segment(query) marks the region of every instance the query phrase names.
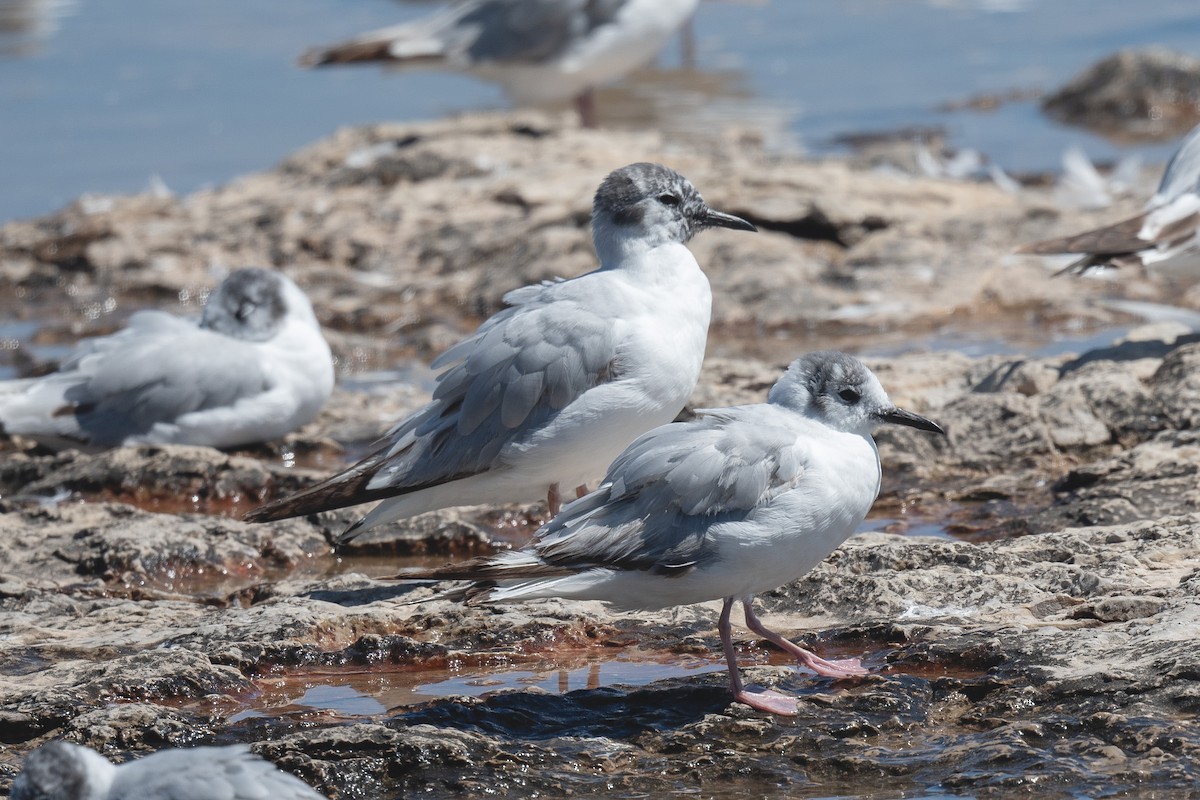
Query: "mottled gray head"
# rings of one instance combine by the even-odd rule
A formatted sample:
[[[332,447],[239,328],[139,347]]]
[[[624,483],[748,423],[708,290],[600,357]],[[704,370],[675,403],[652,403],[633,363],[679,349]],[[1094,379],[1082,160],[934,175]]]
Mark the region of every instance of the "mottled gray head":
[[[658,164],[641,162],[614,171],[605,178],[595,195],[592,215],[594,236],[599,240],[608,236],[644,240],[648,248],[671,242],[686,243],[700,230],[716,226],[751,231],[757,230],[752,224],[735,216],[716,211],[708,207],[692,184],[673,170]]]
[[[899,424],[937,433],[945,433],[937,424],[925,418],[898,408],[892,403],[877,378],[861,361],[847,354],[834,351],[822,351],[805,355],[794,361],[769,392],[768,401],[789,408],[839,431],[868,434],[880,425],[886,423]]]
[[[107,761],[97,754],[85,748],[65,742],[57,741],[42,746],[27,756],[11,790],[11,800],[84,800],[92,794],[92,785],[98,766],[102,772]]]
[[[231,273],[210,295],[203,311],[200,326],[234,338],[255,342],[268,340],[278,332],[289,309],[284,296],[285,290],[283,278],[273,271],[259,268],[244,268]]]

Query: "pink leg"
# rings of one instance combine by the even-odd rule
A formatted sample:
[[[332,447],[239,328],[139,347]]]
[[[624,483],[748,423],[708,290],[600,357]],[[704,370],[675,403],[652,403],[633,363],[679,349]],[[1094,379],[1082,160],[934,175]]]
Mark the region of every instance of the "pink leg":
[[[551,518],[557,515],[561,509],[561,496],[558,484],[554,483],[548,488],[547,503],[549,514]]]
[[[595,96],[593,90],[588,89],[577,97],[575,101],[576,107],[580,118],[581,126],[585,128],[594,129],[598,127],[597,123],[595,101]]]
[[[770,690],[759,692],[751,692],[745,689],[737,666],[736,655],[732,639],[730,615],[735,598],[731,597],[725,599],[719,622],[719,631],[730,677],[730,688],[735,701],[743,703],[755,709],[783,716],[793,716],[797,714],[796,699],[788,695]]]
[[[800,664],[822,676],[839,678],[866,675],[867,671],[858,659],[849,659],[828,661],[797,645],[777,633],[766,628],[752,610],[753,596],[742,599],[746,625],[750,630],[771,642],[796,658]]]
[[[588,488],[586,484],[581,484],[575,488],[576,498],[577,499],[581,498],[588,494]]]

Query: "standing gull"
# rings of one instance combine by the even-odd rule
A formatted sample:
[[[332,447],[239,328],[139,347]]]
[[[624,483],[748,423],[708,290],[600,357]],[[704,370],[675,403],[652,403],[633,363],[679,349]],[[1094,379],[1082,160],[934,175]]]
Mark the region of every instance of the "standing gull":
[[[1082,273],[1097,267],[1156,266],[1174,270],[1193,270],[1200,266],[1200,126],[1196,126],[1187,136],[1168,164],[1156,192],[1140,215],[1106,226],[1070,236],[1033,243],[1021,247],[1017,252],[1044,255],[1066,253],[1081,254],[1080,258],[1065,267],[1062,272]]]
[[[560,488],[580,487],[601,474],[614,457],[639,435],[674,418],[690,397],[700,373],[711,310],[710,285],[685,243],[698,231],[714,226],[753,231],[751,223],[708,207],[689,181],[661,164],[638,163],[613,171],[595,194],[592,218],[594,244],[602,266],[577,278],[516,289],[503,297],[508,307],[484,322],[473,335],[445,351],[432,365],[441,369],[431,403],[395,425],[357,465],[304,492],[252,511],[246,519],[264,522],[383,499],[382,503],[342,534],[343,543],[365,528],[443,507],[533,500],[547,496],[552,514],[558,510]]]
[[[621,609],[652,609],[724,599],[719,628],[734,698],[755,708],[782,715],[796,714],[795,698],[773,691],[747,691],[738,672],[730,624],[732,606],[741,601],[747,627],[822,676],[842,677],[866,674],[857,659],[826,661],[765,627],[752,610],[753,596],[802,577],[841,544],[861,524],[880,490],[881,466],[871,432],[881,424],[894,423],[943,434],[938,424],[894,406],[875,376],[859,360],[837,352],[817,352],[797,359],[769,392],[767,403],[701,411],[694,421],[665,425],[642,435],[614,461],[598,490],[572,503],[539,530],[527,548],[427,570],[406,570],[399,579],[457,579],[475,581],[467,590],[446,593],[475,604],[557,597],[603,601]]]
[[[92,749],[63,741],[57,741],[41,746],[28,756],[12,787],[11,800],[181,800],[185,798],[222,798],[226,800],[326,800],[322,795],[297,778],[252,753],[243,745],[164,750],[125,764],[115,765]]]
[[[522,105],[537,105],[574,99],[584,127],[596,127],[593,89],[621,77],[649,62],[694,12],[699,0],[464,0],[437,14],[414,22],[377,30],[326,48],[315,48],[301,57],[301,65],[310,66],[363,62],[382,62],[399,66],[434,66],[471,75],[500,84],[513,102]]]
[[[52,447],[102,448],[122,445],[177,443],[230,448],[280,437],[312,420],[331,395],[334,379],[332,357],[307,297],[289,278],[270,270],[249,268],[232,272],[209,297],[199,322],[159,311],[140,311],[131,317],[125,329],[113,335],[83,340],[57,371],[43,377],[0,382],[0,429],[9,434],[25,436]]]

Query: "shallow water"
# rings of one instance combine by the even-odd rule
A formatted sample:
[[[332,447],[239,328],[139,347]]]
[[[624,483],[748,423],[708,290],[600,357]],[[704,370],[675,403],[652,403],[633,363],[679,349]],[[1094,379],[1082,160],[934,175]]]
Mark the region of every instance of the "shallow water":
[[[0,221],[48,212],[85,192],[133,192],[153,184],[182,193],[272,165],[290,151],[342,126],[382,120],[419,120],[464,110],[507,107],[500,91],[486,83],[437,72],[391,74],[372,67],[305,71],[294,64],[306,47],[427,14],[430,6],[381,0],[217,0],[195,4],[85,0],[0,0],[0,172],[6,179],[0,198]],[[666,127],[678,134],[700,132],[732,122],[759,127],[778,145],[824,153],[846,134],[914,128],[942,128],[953,146],[976,148],[1010,171],[1054,169],[1066,145],[1081,143],[1093,158],[1110,159],[1126,151],[1085,132],[1063,128],[1043,118],[1033,101],[1009,102],[990,112],[944,110],[945,105],[983,93],[1032,92],[1057,87],[1086,66],[1122,47],[1158,44],[1200,53],[1200,16],[1191,0],[1132,3],[1120,0],[855,0],[839,3],[717,0],[703,3],[694,24],[696,70],[681,69],[681,45],[672,44],[656,68],[644,71],[602,98],[601,115],[611,124]],[[1165,160],[1173,144],[1136,147],[1150,163]]]
[[[726,669],[718,651],[706,657],[641,653],[632,648],[612,651],[581,653],[560,652],[550,657],[517,659],[480,653],[470,665],[460,660],[425,666],[386,665],[372,668],[352,667],[294,671],[257,680],[259,691],[228,721],[235,722],[255,717],[276,717],[320,712],[340,718],[375,716],[442,697],[479,697],[504,691],[531,689],[560,695],[580,689],[595,689],[604,686],[643,686],[656,681],[722,671]],[[765,650],[746,657],[746,664],[767,662]]]

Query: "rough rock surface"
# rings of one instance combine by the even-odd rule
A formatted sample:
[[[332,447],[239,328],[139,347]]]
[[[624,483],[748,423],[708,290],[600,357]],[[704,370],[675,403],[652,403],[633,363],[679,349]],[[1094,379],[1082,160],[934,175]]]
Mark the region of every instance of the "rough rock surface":
[[[546,602],[472,610],[381,578],[417,560],[456,558],[523,541],[544,512],[520,507],[455,509],[396,524],[336,555],[328,544],[356,510],[253,526],[237,518],[252,504],[320,479],[430,393],[429,372],[396,360],[408,352],[425,359],[494,308],[507,287],[591,267],[586,202],[599,176],[634,153],[675,163],[716,205],[753,218],[766,229],[759,237],[705,234],[694,244],[717,289],[717,329],[693,407],[760,401],[787,361],[802,350],[849,341],[887,352],[897,340],[933,331],[996,332],[1058,320],[1085,325],[1117,319],[1087,299],[1113,286],[1047,279],[1041,266],[1007,256],[1011,244],[1101,219],[1081,212],[1055,212],[1037,191],[1013,197],[986,186],[881,175],[837,162],[774,160],[743,139],[684,149],[650,134],[593,134],[525,115],[341,132],[261,174],[182,199],[91,198],[51,217],[0,228],[0,285],[28,299],[20,315],[66,289],[80,302],[82,327],[46,327],[45,343],[106,323],[103,298],[117,297],[116,308],[195,292],[213,263],[285,263],[311,293],[339,353],[343,386],[320,418],[283,442],[235,453],[179,446],[49,454],[14,443],[0,444],[0,792],[29,750],[54,737],[86,743],[119,760],[163,747],[242,741],[333,797],[647,795],[814,797],[943,793],[1043,797],[1187,793],[1200,781],[1200,665],[1193,642],[1200,619],[1200,440],[1200,343],[1153,327],[1105,348],[1041,357],[928,352],[867,359],[895,400],[946,425],[946,440],[899,428],[878,434],[886,484],[868,529],[810,574],[762,598],[768,622],[823,653],[860,655],[872,674],[840,682],[800,673],[762,643],[738,634],[747,677],[798,695],[799,717],[776,720],[729,702],[712,603],[661,613],[615,615],[597,603]],[[1137,276],[1120,290],[1141,299],[1163,297],[1167,287]]]
[[[1090,66],[1058,90],[1043,99],[1042,108],[1049,115],[1065,123],[1090,129],[1118,139],[1169,139],[1181,136],[1200,121],[1200,58],[1160,47],[1141,50],[1123,50]]]

